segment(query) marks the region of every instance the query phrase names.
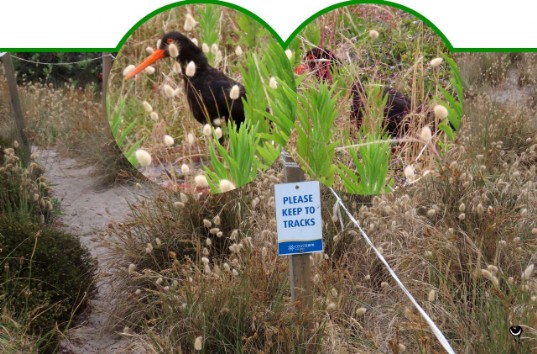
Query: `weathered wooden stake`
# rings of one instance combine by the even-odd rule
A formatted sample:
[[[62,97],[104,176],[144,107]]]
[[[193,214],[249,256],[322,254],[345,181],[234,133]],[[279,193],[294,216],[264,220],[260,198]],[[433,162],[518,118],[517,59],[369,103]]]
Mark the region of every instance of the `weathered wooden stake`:
[[[7,80],[11,103],[12,105],[16,127],[19,146],[21,159],[23,166],[28,166],[30,155],[30,148],[29,143],[24,131],[24,118],[18,94],[17,86],[11,56],[9,53],[5,53],[2,57],[6,79]]]
[[[303,254],[291,255],[289,256],[289,269],[291,294],[292,300],[298,303],[302,311],[310,311],[313,303],[313,294],[312,275],[310,257],[310,253]],[[304,173],[298,165],[293,160],[289,154],[285,150],[281,153],[284,164],[284,179],[286,183],[299,182],[304,181]]]
[[[111,70],[112,58],[110,53],[103,53],[102,61],[102,96],[103,104],[105,115],[106,117],[107,111],[106,103],[107,97],[107,87],[110,71]]]

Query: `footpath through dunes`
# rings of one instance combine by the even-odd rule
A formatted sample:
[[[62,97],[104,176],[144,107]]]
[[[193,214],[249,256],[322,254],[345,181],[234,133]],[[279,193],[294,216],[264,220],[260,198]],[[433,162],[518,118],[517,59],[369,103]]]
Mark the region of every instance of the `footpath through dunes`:
[[[40,163],[45,171],[45,176],[53,188],[53,195],[59,200],[62,214],[58,218],[64,230],[79,238],[84,246],[88,248],[92,255],[98,261],[98,271],[95,278],[97,292],[89,302],[86,311],[74,319],[74,324],[66,334],[66,338],[62,341],[59,352],[67,354],[112,353],[143,353],[131,339],[120,336],[112,329],[106,326],[108,316],[113,306],[114,301],[111,297],[112,289],[109,279],[113,270],[110,266],[110,257],[107,250],[99,244],[98,234],[103,231],[110,222],[123,220],[130,211],[129,204],[143,197],[145,190],[139,190],[132,186],[124,185],[101,189],[96,185],[96,178],[92,176],[93,167],[82,164],[75,159],[63,156],[54,150],[42,150],[40,154]]]

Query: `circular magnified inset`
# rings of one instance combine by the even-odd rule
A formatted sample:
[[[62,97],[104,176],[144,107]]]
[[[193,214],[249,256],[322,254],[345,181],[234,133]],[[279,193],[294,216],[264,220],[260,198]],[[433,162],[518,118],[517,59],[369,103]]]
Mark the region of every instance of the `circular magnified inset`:
[[[456,64],[441,37],[419,19],[401,10],[387,6],[369,5],[358,5],[338,8],[321,16],[306,26],[292,42],[289,48],[300,55],[301,61],[293,69],[300,78],[296,129],[289,151],[311,178],[319,180],[326,185],[354,194],[374,195],[393,191],[397,187],[415,183],[434,169],[438,156],[445,152],[455,140],[462,118],[462,85]]]
[[[207,191],[218,193],[228,191],[246,184],[254,179],[256,174],[272,164],[289,138],[296,110],[294,76],[288,56],[275,38],[258,22],[248,15],[223,6],[199,4],[172,8],[156,15],[136,29],[124,44],[115,61],[110,76],[108,94],[108,118],[116,141],[130,162],[151,180],[170,189],[196,193]]]

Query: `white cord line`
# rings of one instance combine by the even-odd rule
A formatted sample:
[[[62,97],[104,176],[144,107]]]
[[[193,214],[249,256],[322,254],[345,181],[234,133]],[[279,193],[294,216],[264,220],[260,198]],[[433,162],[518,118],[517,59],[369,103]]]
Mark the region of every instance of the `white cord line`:
[[[101,60],[105,57],[108,56],[112,57],[114,59],[116,58],[111,54],[104,54],[104,55],[94,58],[86,59],[78,61],[71,62],[51,63],[35,61],[27,59],[22,58],[14,55],[11,55],[12,58],[22,61],[35,64],[42,65],[67,65],[78,64],[92,61]]]
[[[400,280],[381,253],[377,249],[367,235],[358,222],[352,215],[346,207],[337,193],[330,187],[331,191],[337,199],[337,203],[343,208],[351,220],[358,228],[361,234],[366,241],[376,254],[377,256],[386,267],[398,285],[417,309],[428,324],[439,341],[446,351],[450,354],[456,354],[443,334],[438,328],[433,321],[418,303]]]

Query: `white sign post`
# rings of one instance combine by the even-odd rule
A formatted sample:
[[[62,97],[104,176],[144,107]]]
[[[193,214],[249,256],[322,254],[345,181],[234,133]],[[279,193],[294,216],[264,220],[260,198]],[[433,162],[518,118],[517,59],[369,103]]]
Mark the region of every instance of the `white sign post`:
[[[319,252],[323,252],[322,235],[322,227],[320,193],[320,186],[318,181],[312,181],[310,182],[300,182],[281,184],[275,185],[275,200],[279,255],[289,255],[305,253]]]

